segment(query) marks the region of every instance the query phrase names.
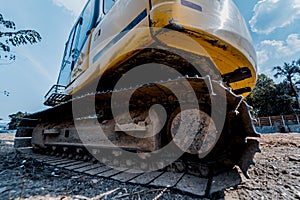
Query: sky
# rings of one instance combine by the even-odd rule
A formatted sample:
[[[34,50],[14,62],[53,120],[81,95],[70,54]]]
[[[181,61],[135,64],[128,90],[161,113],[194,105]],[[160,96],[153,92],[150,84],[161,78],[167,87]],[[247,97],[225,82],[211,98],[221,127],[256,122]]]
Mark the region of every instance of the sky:
[[[64,50],[64,46],[73,24],[87,0],[0,0],[0,12],[6,20],[11,20],[15,22],[18,29],[32,29],[38,31],[42,37],[42,41],[34,45],[21,46],[17,48],[13,48],[13,52],[17,57],[14,62],[6,63],[0,62],[0,119],[9,120],[8,115],[19,111],[32,113],[44,109],[43,103],[45,95],[52,85],[56,83]],[[245,19],[249,28],[258,57],[258,72],[267,74],[272,77],[272,68],[275,66],[281,66],[285,62],[289,62],[300,58],[300,0],[234,0]],[[9,96],[4,96],[4,91],[9,91]],[[4,31],[1,26],[0,31]]]

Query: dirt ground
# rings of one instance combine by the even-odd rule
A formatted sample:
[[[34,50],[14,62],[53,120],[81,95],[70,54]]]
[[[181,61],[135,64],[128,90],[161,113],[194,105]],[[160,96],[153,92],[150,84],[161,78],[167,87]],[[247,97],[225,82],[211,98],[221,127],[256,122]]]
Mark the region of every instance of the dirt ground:
[[[256,165],[252,167],[249,171],[251,178],[240,185],[236,189],[228,190],[225,195],[229,199],[300,199],[300,133],[290,133],[288,134],[272,134],[262,135],[260,139],[260,144],[261,154],[256,154],[255,159]]]
[[[51,166],[41,164],[31,159],[22,159],[19,155],[14,152],[13,145],[14,134],[0,134],[0,199],[59,199],[63,200],[74,199],[151,199],[155,200],[160,199],[198,199],[198,198],[162,188],[149,188],[128,184],[122,184],[118,182],[106,179],[92,177],[65,170],[55,168]],[[300,133],[291,134],[275,134],[263,135],[260,139],[262,153],[256,154],[255,158],[256,166],[250,168],[249,173],[252,179],[245,179],[243,183],[236,188],[230,188],[225,193],[225,199],[300,199]]]

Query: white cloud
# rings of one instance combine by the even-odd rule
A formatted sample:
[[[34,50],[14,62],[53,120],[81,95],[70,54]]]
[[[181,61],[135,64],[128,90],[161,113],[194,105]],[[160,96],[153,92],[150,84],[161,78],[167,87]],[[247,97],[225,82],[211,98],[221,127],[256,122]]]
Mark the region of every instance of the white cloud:
[[[76,17],[79,15],[87,1],[88,0],[52,0],[52,2],[56,5],[64,8],[70,12],[71,12],[72,15]]]
[[[260,43],[257,48],[258,62],[258,66],[261,67],[261,71],[268,71],[274,67],[274,66],[281,65],[285,62],[290,62],[293,60],[299,59],[300,51],[300,34],[290,34],[285,41],[277,40],[265,40],[261,42]]]
[[[254,14],[251,20],[249,21],[252,31],[263,34],[268,34],[272,32],[276,29],[285,27],[295,22],[296,19],[300,19],[300,0],[261,0],[254,6]]]

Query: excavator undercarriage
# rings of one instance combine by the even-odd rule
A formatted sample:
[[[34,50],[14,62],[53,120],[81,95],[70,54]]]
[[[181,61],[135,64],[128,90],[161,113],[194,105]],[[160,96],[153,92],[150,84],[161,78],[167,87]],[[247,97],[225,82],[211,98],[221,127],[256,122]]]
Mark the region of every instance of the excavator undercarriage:
[[[32,138],[27,147],[32,147],[33,152],[41,154],[56,156],[63,159],[68,158],[93,163],[101,163],[120,173],[132,173],[141,176],[146,173],[162,172],[161,174],[172,172],[179,180],[171,186],[175,187],[182,184],[180,180],[193,177],[196,182],[204,179],[208,181],[199,193],[199,188],[195,191],[182,186],[178,189],[197,195],[210,197],[215,193],[240,183],[240,177],[234,168],[239,167],[246,177],[248,168],[253,162],[253,155],[259,151],[258,142],[253,138],[257,136],[250,121],[249,108],[243,100],[234,94],[220,83],[213,81],[208,77],[179,77],[174,80],[160,81],[145,85],[113,91],[91,93],[76,97],[51,109],[28,116],[22,122],[16,135],[16,145],[21,151],[30,137]],[[212,182],[220,176],[228,180],[217,186],[212,186]],[[126,96],[130,96],[129,108],[130,120],[126,114]],[[149,184],[163,187],[156,180],[160,175],[150,180]],[[193,100],[191,91],[185,89],[191,86],[197,97],[196,104]],[[180,93],[180,97],[175,96],[169,88]],[[116,102],[112,101],[112,95],[117,95]],[[90,110],[87,105],[97,105]],[[164,105],[164,113],[162,108],[157,105]],[[115,107],[115,111],[111,112],[111,107]],[[225,116],[222,123],[222,116],[225,111]],[[223,124],[223,129],[216,128]],[[199,122],[195,128],[195,121]],[[80,109],[75,109],[80,105]]]

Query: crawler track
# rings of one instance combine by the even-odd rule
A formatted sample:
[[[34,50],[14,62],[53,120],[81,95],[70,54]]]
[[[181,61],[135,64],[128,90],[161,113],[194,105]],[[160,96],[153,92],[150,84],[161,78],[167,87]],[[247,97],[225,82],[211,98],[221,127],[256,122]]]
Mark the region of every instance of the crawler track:
[[[189,77],[184,77],[173,80],[163,81],[134,88],[83,95],[51,109],[34,114],[23,120],[16,135],[15,146],[19,151],[31,150],[32,145],[34,151],[44,154],[42,155],[29,153],[24,155],[32,157],[42,162],[78,172],[112,179],[124,182],[160,187],[168,187],[199,196],[211,198],[225,189],[239,184],[241,180],[237,167],[247,176],[248,167],[253,163],[254,154],[259,151],[257,140],[249,137],[257,137],[252,125],[247,105],[230,91],[217,82],[212,82],[209,78]],[[135,139],[115,130],[115,122],[109,111],[112,93],[119,93],[121,97],[131,94],[132,90],[137,90],[135,98],[130,103],[132,113],[138,117],[139,122],[147,122],[144,112],[153,104],[160,104],[165,106],[168,116],[172,121],[172,114],[176,112],[179,103],[168,88],[179,90],[183,97],[184,105],[189,105],[190,98],[189,92],[181,88],[187,88],[183,79],[188,81],[197,95],[197,100],[201,109],[206,109],[214,102],[218,104],[219,100],[223,98],[227,103],[224,129],[220,133],[220,137],[213,149],[206,157],[200,158],[196,155],[185,153],[176,161],[158,171],[151,170],[153,166],[146,164],[144,172],[135,170],[143,168],[143,160],[152,158],[128,159],[121,156],[120,149],[136,153],[154,151],[164,142],[170,142],[170,136],[167,125],[163,128],[159,136],[163,139],[157,140],[156,136],[145,139]],[[96,110],[80,109],[76,119],[72,113],[72,106],[94,100],[100,106],[100,110],[96,107],[97,117],[90,115]],[[97,134],[98,133],[93,124],[100,124],[107,132],[108,136],[114,143],[114,147],[105,143]],[[82,141],[77,130],[78,126],[90,143]],[[201,136],[204,134],[200,131],[200,136],[193,140],[197,150],[198,143],[202,144]],[[124,107],[122,98],[115,104],[121,108]],[[134,127],[139,131],[143,131],[143,128],[149,129],[149,127]],[[93,156],[100,154],[96,165]],[[168,159],[168,155],[160,155],[161,160]],[[129,129],[132,124],[125,124]],[[185,132],[188,138],[189,130]],[[224,96],[220,95],[223,90]],[[151,163],[157,165],[162,163]]]
[[[203,178],[185,173],[178,173],[170,171],[158,171],[143,173],[131,173],[129,169],[120,170],[116,170],[105,165],[106,164],[100,163],[95,164],[92,162],[80,161],[59,157],[43,155],[39,154],[27,153],[24,156],[28,158],[32,158],[39,162],[61,168],[84,174],[105,178],[109,178],[125,183],[135,184],[147,186],[162,187],[170,188],[179,191],[201,197],[212,197],[227,188],[235,186],[241,183],[241,176],[236,168],[213,177]]]

